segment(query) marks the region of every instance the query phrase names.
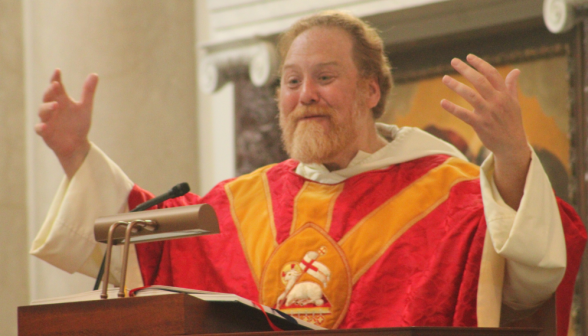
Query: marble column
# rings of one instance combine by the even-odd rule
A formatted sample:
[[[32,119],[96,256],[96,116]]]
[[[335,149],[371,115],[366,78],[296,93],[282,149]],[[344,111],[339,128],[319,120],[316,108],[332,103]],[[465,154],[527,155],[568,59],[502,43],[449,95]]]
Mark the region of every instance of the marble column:
[[[232,155],[234,159],[234,175],[238,176],[252,171],[260,167],[285,160],[287,156],[281,145],[280,134],[277,117],[278,111],[275,99],[275,94],[278,83],[278,57],[275,45],[275,37],[267,37],[263,39],[255,38],[234,41],[213,43],[209,42],[202,47],[207,52],[199,58],[198,78],[201,91],[216,96],[230,95],[232,99],[224,99],[234,102],[231,109],[224,105],[225,110],[232,109],[232,114],[226,117],[226,128],[214,132],[221,133],[234,132],[232,146],[226,146],[225,156]],[[230,85],[232,92],[227,92]]]
[[[234,78],[235,94],[235,124],[236,170],[237,175],[245,174],[266,165],[283,161],[289,159],[282,145],[278,119],[278,109],[275,98],[277,81],[269,85],[257,87],[247,77]]]

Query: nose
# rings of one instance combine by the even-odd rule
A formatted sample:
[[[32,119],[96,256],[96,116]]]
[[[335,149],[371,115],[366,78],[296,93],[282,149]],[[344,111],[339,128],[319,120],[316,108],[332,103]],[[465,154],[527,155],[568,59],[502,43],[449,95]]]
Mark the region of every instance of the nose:
[[[301,90],[300,97],[300,103],[304,105],[310,105],[318,102],[319,100],[319,94],[317,85],[311,80],[305,80],[303,83]]]

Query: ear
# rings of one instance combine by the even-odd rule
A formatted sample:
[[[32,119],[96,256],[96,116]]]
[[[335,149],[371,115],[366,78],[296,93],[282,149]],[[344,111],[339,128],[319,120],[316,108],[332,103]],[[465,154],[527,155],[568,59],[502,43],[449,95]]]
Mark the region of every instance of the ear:
[[[367,106],[370,110],[376,106],[379,102],[381,97],[381,93],[380,88],[378,82],[376,78],[372,78],[368,80],[367,85],[366,102]]]

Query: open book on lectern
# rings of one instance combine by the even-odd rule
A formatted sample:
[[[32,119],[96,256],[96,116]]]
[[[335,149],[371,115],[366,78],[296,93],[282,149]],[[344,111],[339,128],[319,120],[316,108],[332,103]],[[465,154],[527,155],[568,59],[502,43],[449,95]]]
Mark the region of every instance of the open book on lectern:
[[[155,286],[140,287],[129,291],[129,297],[140,297],[160,295],[186,294],[195,297],[204,301],[221,303],[224,302],[239,303],[245,306],[244,309],[252,309],[263,310],[266,314],[286,321],[309,329],[320,330],[324,330],[324,328],[294,317],[271,307],[265,306],[242,297],[235,294],[214,292],[176,287],[155,285]],[[101,289],[72,295],[60,297],[35,300],[30,304],[35,305],[41,305],[59,303],[100,300]],[[115,296],[119,289],[111,286],[108,290],[110,300],[120,300]]]
[[[176,287],[168,286],[155,285],[153,286],[142,287],[129,291],[129,296],[133,297],[137,297],[159,295],[165,295],[183,293],[187,294],[205,301],[216,302],[238,302],[246,306],[257,309],[263,309],[266,314],[285,319],[291,323],[303,326],[309,329],[320,330],[325,330],[325,328],[316,325],[295,317],[289,315],[276,309],[269,307],[239,296],[235,294],[214,292]]]

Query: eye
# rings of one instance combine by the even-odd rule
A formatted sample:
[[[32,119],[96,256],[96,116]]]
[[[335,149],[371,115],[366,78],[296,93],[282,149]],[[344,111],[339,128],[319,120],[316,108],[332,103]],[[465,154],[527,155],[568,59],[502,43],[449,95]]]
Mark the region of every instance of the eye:
[[[327,84],[331,82],[335,77],[334,75],[330,74],[322,74],[318,76],[318,78],[319,82],[323,84]]]
[[[296,76],[290,76],[285,78],[285,85],[289,88],[295,88],[299,86],[300,84],[300,79]]]

